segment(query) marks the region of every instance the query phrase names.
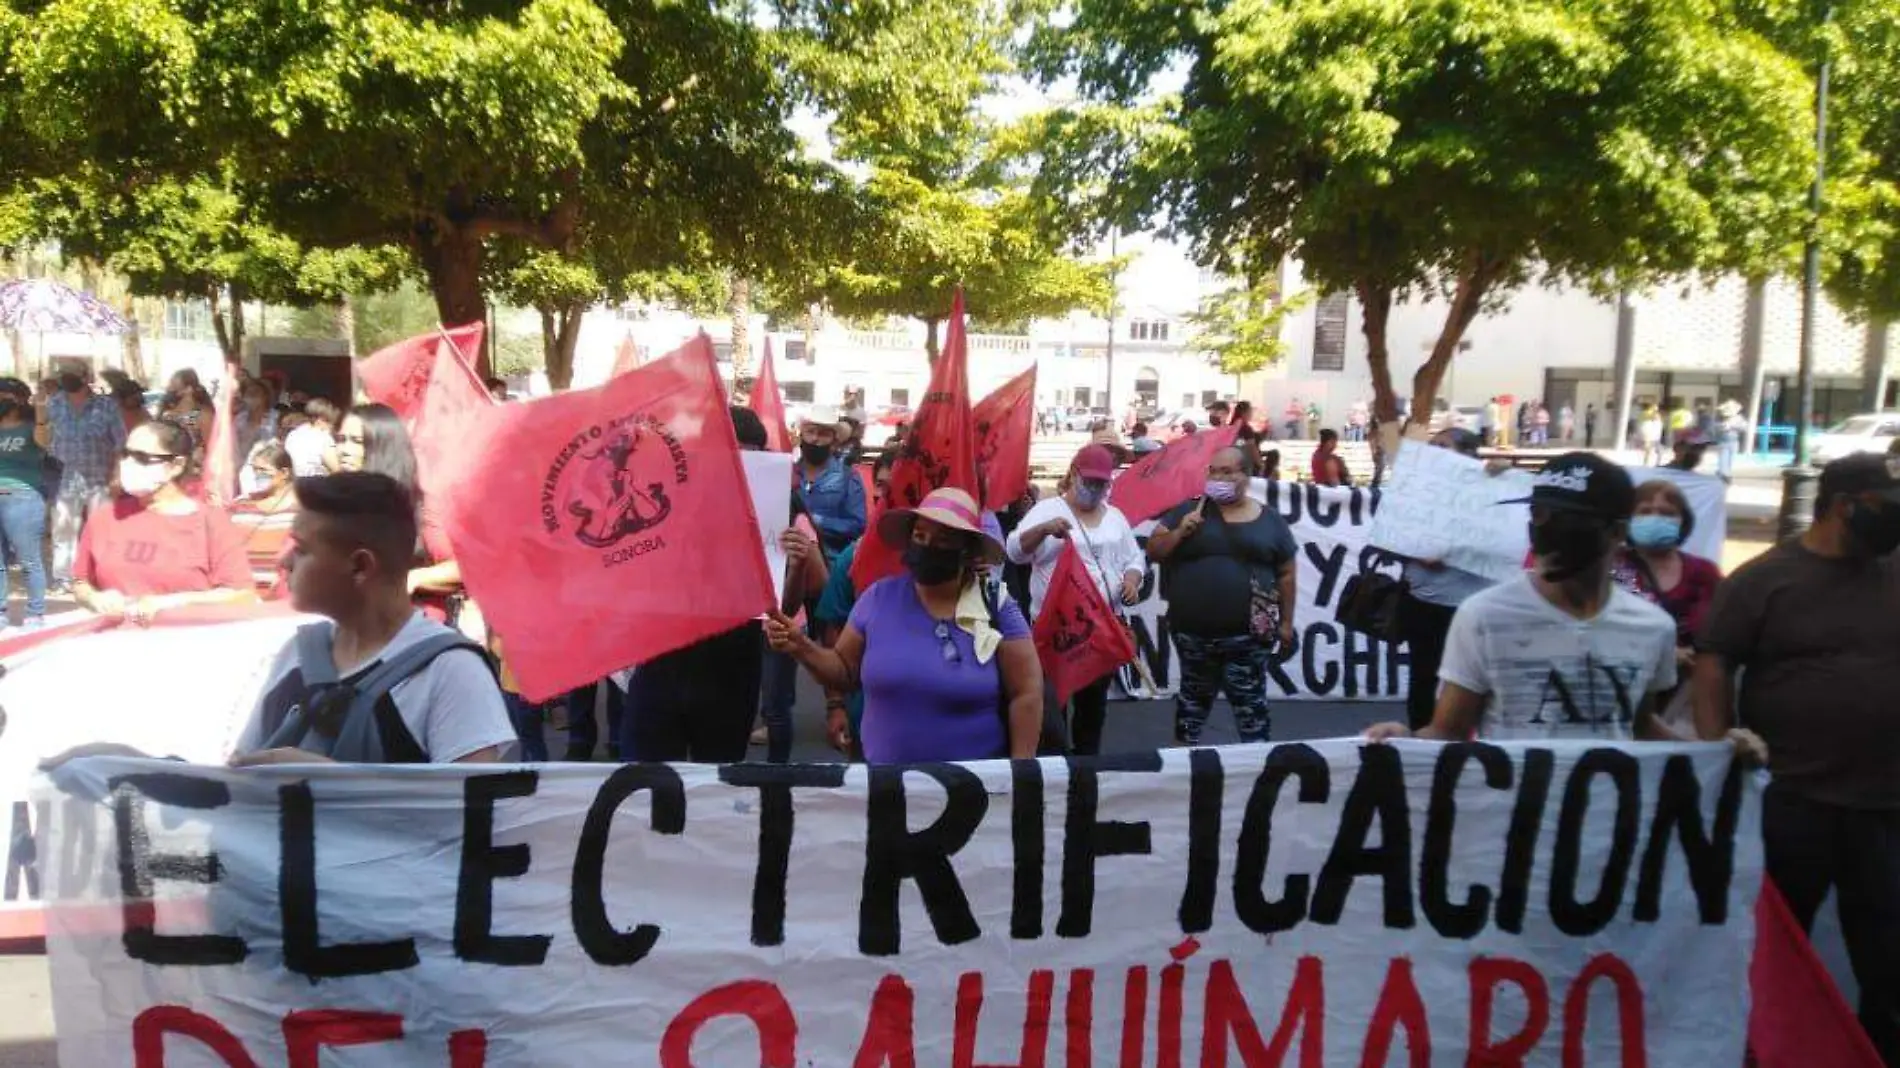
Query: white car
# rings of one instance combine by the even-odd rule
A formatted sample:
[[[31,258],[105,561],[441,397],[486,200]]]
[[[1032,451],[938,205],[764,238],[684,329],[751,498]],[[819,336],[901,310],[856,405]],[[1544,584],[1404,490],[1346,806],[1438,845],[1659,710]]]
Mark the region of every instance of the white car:
[[[1857,415],[1847,419],[1815,437],[1810,447],[1811,457],[1815,464],[1821,465],[1851,454],[1865,452],[1878,453],[1887,451],[1900,433],[1900,412]]]

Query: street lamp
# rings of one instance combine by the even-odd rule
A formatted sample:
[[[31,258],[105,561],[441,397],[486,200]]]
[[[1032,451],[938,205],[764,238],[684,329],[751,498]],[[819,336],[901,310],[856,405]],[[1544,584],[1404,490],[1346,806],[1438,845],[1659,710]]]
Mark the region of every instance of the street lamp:
[[[1820,232],[1824,209],[1828,116],[1827,112],[1831,66],[1828,32],[1833,16],[1832,4],[1823,9],[1820,26],[1820,52],[1816,90],[1815,173],[1809,196],[1809,218],[1805,243],[1798,359],[1798,389],[1793,464],[1783,471],[1783,494],[1778,525],[1778,536],[1781,541],[1800,536],[1811,525],[1819,474],[1811,465],[1809,430],[1813,418],[1815,325],[1820,279]]]

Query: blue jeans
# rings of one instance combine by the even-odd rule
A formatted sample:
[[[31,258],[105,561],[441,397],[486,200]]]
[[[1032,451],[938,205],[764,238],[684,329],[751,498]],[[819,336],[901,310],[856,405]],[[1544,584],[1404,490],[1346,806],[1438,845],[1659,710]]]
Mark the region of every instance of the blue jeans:
[[[544,735],[544,724],[541,706],[528,701],[519,694],[503,691],[504,703],[520,744],[520,760],[531,763],[546,762],[549,756]]]
[[[1726,480],[1731,477],[1733,469],[1735,456],[1739,446],[1740,440],[1739,435],[1731,432],[1724,432],[1721,437],[1718,449],[1718,465],[1717,470],[1718,476]]]
[[[1265,695],[1265,678],[1270,656],[1268,648],[1247,634],[1211,638],[1177,632],[1173,633],[1180,666],[1180,683],[1177,699],[1175,735],[1178,744],[1198,745],[1214,699],[1224,690],[1232,707],[1240,742],[1267,742],[1270,732],[1270,714]]]
[[[767,730],[767,761],[773,763],[787,763],[790,759],[794,733],[792,715],[796,700],[796,685],[799,666],[789,655],[767,649],[763,651],[761,716]]]
[[[43,564],[42,545],[47,519],[45,498],[35,490],[16,488],[0,489],[0,535],[4,536],[7,553],[19,561],[27,582],[28,592],[26,615],[29,619],[43,617],[46,612],[47,578]],[[4,574],[4,556],[0,556],[0,575]],[[0,612],[0,625],[4,625],[5,616]]]

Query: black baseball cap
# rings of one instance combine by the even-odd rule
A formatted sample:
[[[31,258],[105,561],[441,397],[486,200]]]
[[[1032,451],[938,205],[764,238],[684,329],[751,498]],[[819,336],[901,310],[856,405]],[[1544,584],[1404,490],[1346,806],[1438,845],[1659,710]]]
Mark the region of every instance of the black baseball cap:
[[[1532,495],[1499,503],[1525,503],[1550,509],[1590,514],[1613,521],[1628,520],[1635,506],[1635,488],[1627,470],[1591,452],[1575,451],[1560,455],[1549,462],[1534,478]]]
[[[1856,496],[1871,492],[1888,501],[1900,504],[1900,454],[1855,453],[1835,460],[1824,467],[1820,476],[1819,495],[1826,500],[1838,495]]]

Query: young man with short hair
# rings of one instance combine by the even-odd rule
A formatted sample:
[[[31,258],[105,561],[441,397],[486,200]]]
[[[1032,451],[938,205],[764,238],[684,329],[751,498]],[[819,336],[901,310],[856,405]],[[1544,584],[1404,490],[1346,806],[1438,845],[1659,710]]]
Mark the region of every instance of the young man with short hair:
[[[494,675],[482,651],[458,633],[428,619],[412,606],[406,582],[418,534],[414,503],[407,489],[385,475],[346,471],[328,477],[299,479],[295,487],[300,508],[293,523],[288,582],[292,607],[330,620],[302,628],[277,658],[251,720],[239,738],[233,766],[322,762],[407,763],[476,763],[497,761],[512,751],[517,739]]]
[[[1860,1021],[1888,1065],[1900,1065],[1900,554],[1900,455],[1857,454],[1834,461],[1821,472],[1813,524],[1800,538],[1781,543],[1740,567],[1718,590],[1698,637],[1694,672],[1695,722],[1702,737],[1717,737],[1739,718],[1771,742],[1773,780],[1763,794],[1761,819],[1767,870],[1802,926],[1809,926],[1831,889],[1836,895],[1846,947],[1860,988]]]

